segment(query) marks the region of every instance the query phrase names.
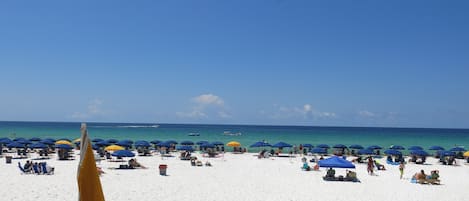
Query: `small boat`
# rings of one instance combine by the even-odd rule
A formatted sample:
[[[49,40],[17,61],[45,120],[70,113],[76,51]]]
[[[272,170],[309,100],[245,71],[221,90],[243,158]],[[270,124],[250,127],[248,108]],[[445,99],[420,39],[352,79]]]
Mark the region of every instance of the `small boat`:
[[[198,133],[189,133],[188,136],[200,136],[200,134]]]

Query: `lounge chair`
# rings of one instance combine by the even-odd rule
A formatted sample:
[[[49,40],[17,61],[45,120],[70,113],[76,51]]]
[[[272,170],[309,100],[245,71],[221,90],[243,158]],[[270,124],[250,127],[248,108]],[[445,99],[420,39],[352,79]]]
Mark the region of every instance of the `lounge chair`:
[[[32,172],[27,171],[22,167],[20,162],[18,162],[18,166],[19,168],[23,175],[24,174],[29,174]]]
[[[53,167],[48,170],[46,163],[41,163],[41,166],[43,174],[47,174],[49,175],[54,174],[54,169]]]

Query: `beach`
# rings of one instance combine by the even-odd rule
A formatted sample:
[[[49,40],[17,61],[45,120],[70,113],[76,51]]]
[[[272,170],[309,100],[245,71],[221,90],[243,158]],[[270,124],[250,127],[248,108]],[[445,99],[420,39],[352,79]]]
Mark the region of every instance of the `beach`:
[[[258,159],[255,153],[234,154],[229,152],[216,158],[203,157],[200,153],[193,154],[204,163],[209,161],[213,166],[191,166],[190,162],[178,159],[179,153],[175,152],[172,157],[161,157],[158,153],[151,156],[136,156],[137,161],[148,168],[146,169],[118,170],[113,169],[126,162],[111,162],[103,160],[96,164],[106,172],[100,178],[106,200],[122,201],[127,200],[179,200],[208,201],[223,200],[228,201],[251,200],[271,200],[278,201],[293,200],[297,201],[304,200],[361,200],[365,201],[378,200],[406,200],[410,201],[447,200],[469,200],[466,191],[469,186],[469,167],[464,160],[457,160],[457,166],[450,166],[440,165],[436,159],[432,157],[427,158],[426,164],[420,165],[408,163],[405,169],[404,178],[400,180],[398,166],[386,164],[386,158],[377,159],[381,164],[385,164],[387,171],[375,171],[376,175],[368,175],[365,164],[355,164],[356,168],[351,170],[356,171],[359,182],[337,182],[325,181],[321,178],[326,174],[326,169],[321,167],[319,171],[301,171],[302,162],[300,154],[293,157],[274,157]],[[55,168],[54,175],[21,174],[17,164],[19,161],[23,166],[27,159],[14,159],[12,164],[6,164],[3,157],[0,166],[0,192],[3,200],[35,201],[40,200],[76,200],[78,193],[76,177],[79,151],[75,151],[75,160],[59,161],[55,155],[46,160],[38,160],[34,162],[45,161]],[[441,185],[416,184],[409,181],[412,175],[422,169],[428,174],[432,170],[440,170]],[[161,163],[168,165],[167,176],[160,176],[158,167]],[[345,175],[345,169],[336,169],[336,175]],[[313,156],[305,156],[309,161]],[[33,159],[36,154],[30,154]]]

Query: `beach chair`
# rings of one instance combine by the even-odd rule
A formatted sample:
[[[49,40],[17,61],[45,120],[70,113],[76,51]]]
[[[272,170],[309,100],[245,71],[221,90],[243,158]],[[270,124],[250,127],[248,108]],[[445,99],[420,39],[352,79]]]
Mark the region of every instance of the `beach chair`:
[[[22,174],[30,174],[31,172],[25,170],[22,166],[20,162],[18,162],[18,166]]]
[[[41,174],[41,173],[39,169],[38,165],[34,164],[33,163],[33,167],[32,165],[34,173],[37,174]]]
[[[51,168],[48,170],[46,163],[41,163],[41,166],[40,164],[43,174],[45,174],[49,175],[54,174],[54,168]]]

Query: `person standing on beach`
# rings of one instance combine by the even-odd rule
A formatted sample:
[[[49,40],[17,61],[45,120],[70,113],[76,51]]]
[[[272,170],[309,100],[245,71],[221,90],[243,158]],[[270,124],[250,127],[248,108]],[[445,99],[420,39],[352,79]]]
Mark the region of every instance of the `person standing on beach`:
[[[399,166],[400,175],[400,179],[402,179],[404,171],[405,165],[403,161],[402,160]]]
[[[374,163],[372,158],[371,155],[368,159],[367,168],[368,173],[371,175],[373,175],[373,173]]]

